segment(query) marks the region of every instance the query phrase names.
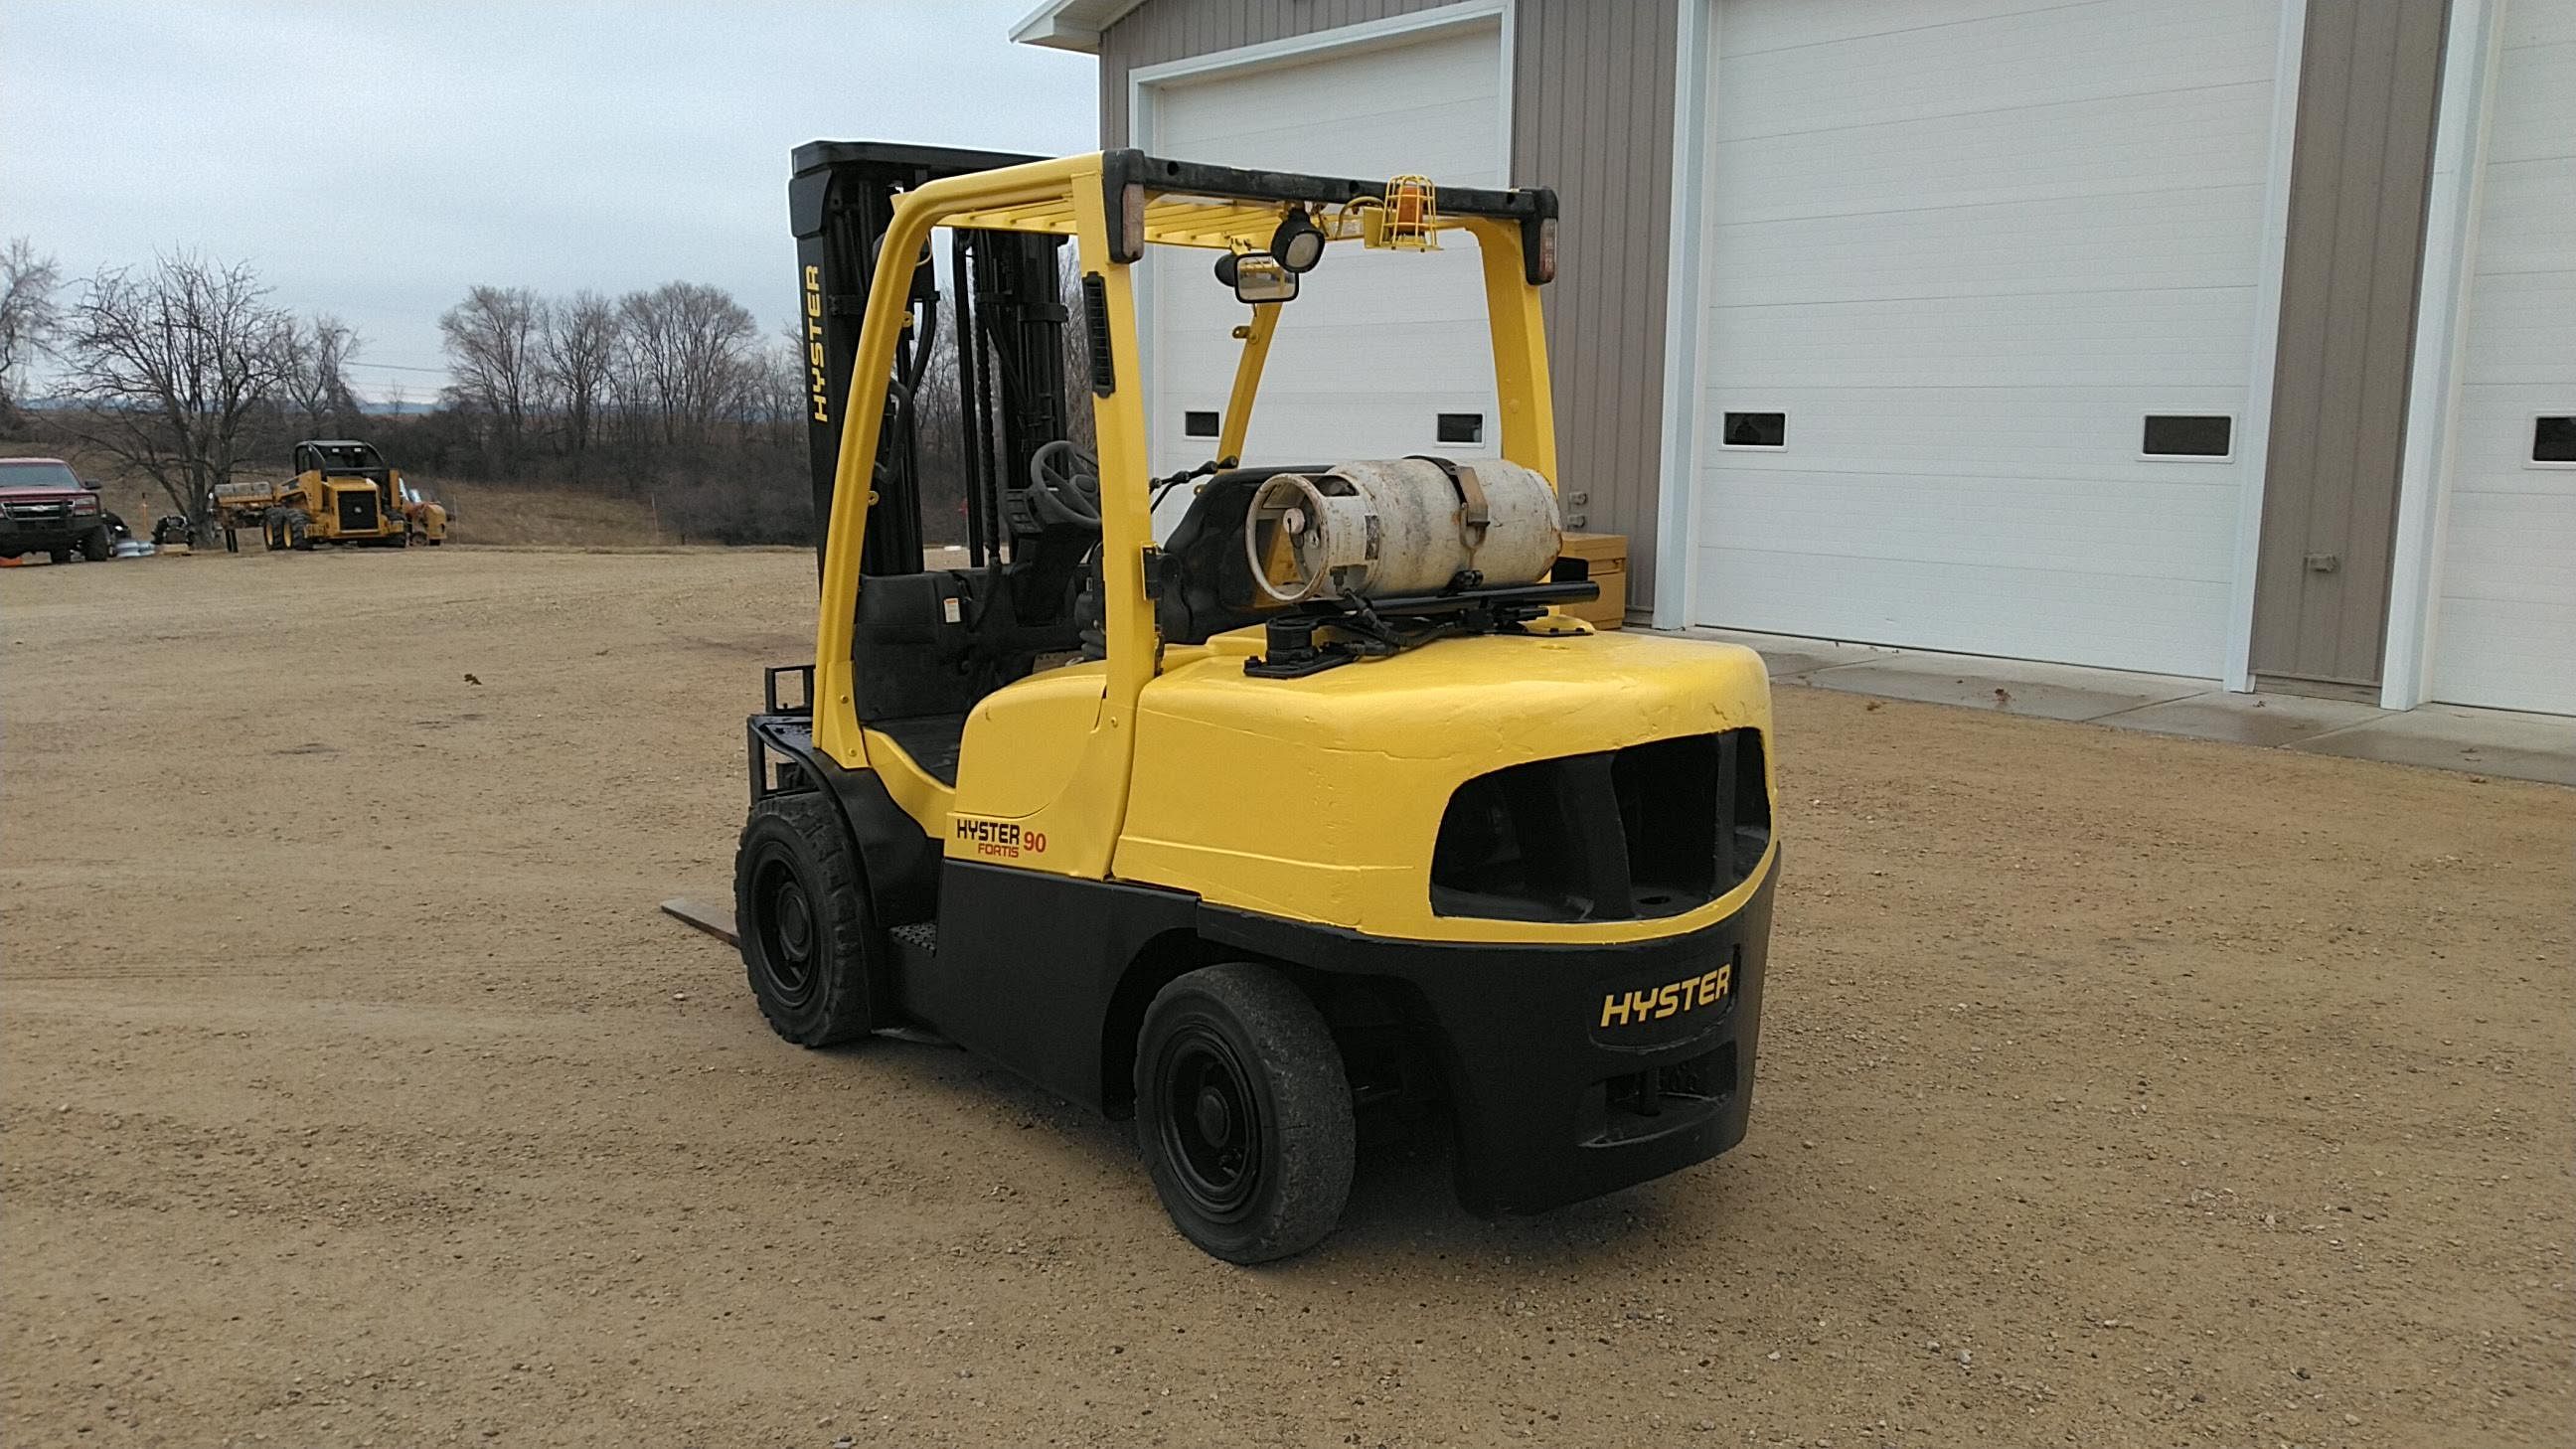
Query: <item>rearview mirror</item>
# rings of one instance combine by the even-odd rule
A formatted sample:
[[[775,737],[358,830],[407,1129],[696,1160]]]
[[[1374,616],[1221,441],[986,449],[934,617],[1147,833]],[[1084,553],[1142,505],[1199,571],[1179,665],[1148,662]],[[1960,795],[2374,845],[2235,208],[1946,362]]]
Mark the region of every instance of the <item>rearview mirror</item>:
[[[1239,301],[1251,305],[1282,303],[1296,299],[1300,279],[1277,258],[1261,253],[1238,254],[1229,252],[1218,258],[1215,268],[1218,279],[1230,287]]]

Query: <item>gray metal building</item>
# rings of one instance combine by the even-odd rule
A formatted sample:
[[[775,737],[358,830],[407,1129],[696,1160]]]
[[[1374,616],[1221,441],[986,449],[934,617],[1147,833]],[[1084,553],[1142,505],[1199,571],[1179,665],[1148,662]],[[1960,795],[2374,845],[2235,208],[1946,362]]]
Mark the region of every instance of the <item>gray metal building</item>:
[[[1705,625],[2184,674],[2408,705],[2429,699],[2576,714],[2576,0],[1051,0],[1014,29],[1015,39],[1099,56],[1103,143],[1229,163],[1557,188],[1562,272],[1549,300],[1565,499],[1581,526],[1629,536],[1636,610],[1659,626]],[[1481,346],[1444,283],[1353,275],[1342,313],[1303,300],[1281,337],[1307,326],[1343,363],[1283,370],[1253,444],[1284,457],[1302,432],[1383,451],[1475,450],[1491,379],[1438,359]],[[1161,458],[1203,453],[1186,420],[1217,381],[1199,349],[1224,317],[1201,288],[1148,276],[1147,361]]]

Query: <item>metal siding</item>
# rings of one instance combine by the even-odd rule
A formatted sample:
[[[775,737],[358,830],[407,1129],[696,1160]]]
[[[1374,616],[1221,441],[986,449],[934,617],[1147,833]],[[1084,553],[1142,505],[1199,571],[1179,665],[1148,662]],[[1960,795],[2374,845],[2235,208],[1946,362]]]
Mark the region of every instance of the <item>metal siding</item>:
[[[1586,529],[1628,536],[1631,606],[1643,608],[1653,591],[1675,72],[1676,6],[1668,0],[1519,0],[1513,9],[1512,181],[1556,188],[1563,212],[1559,233],[1560,281],[1545,289],[1564,489],[1587,500],[1567,507]],[[1129,74],[1137,68],[1431,8],[1444,0],[1149,0],[1104,32],[1100,55],[1102,143],[1127,145]]]
[[[1674,107],[1676,6],[1655,0],[1519,0],[1515,38],[1514,180],[1553,186],[1560,196],[1559,281],[1549,289],[1549,322],[1564,487],[1587,501],[1568,508],[1590,530],[1627,536],[1631,608],[1644,609],[1654,588]]]
[[[2252,648],[2253,671],[2263,679],[2366,686],[2378,682],[2385,634],[2395,513],[2446,10],[2445,0],[2310,0],[2303,63]],[[2305,562],[2310,555],[2335,555],[2334,572],[2311,572]]]

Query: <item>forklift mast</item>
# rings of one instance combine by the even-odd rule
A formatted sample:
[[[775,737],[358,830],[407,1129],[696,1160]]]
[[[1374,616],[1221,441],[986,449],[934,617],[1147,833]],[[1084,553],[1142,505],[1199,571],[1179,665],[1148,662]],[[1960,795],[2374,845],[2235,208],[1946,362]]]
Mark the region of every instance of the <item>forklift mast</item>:
[[[1079,546],[1029,547],[1051,529],[1026,506],[1023,481],[1039,448],[1069,436],[1063,334],[1066,318],[1057,261],[1063,238],[1031,233],[963,230],[953,233],[948,273],[955,365],[949,376],[931,375],[941,322],[938,268],[925,264],[914,272],[910,324],[900,340],[887,391],[860,567],[864,575],[914,574],[923,571],[924,404],[929,387],[954,387],[959,405],[940,414],[958,420],[962,431],[943,452],[963,463],[965,546],[974,569],[1016,561],[1008,588],[1023,620],[1054,614],[1084,550]],[[1030,162],[1030,156],[940,147],[817,141],[796,149],[789,193],[799,264],[817,566],[826,545],[851,375],[880,247],[898,195],[934,180]]]

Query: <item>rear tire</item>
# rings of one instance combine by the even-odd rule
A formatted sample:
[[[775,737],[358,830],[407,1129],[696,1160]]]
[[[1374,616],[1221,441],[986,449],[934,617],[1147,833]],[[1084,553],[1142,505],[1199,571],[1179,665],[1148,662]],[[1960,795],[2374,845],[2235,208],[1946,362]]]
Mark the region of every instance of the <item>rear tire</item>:
[[[1162,1202],[1179,1230],[1210,1255],[1241,1265],[1272,1261],[1309,1249],[1333,1231],[1346,1204],[1354,1171],[1355,1129],[1351,1093],[1340,1053],[1316,1007],[1279,971],[1245,962],[1192,970],[1164,987],[1148,1010],[1139,1038],[1134,1077],[1137,1139]]]
[[[741,836],[736,861],[735,915],[739,946],[751,987],[766,1020],[783,1039],[808,1047],[828,1046],[861,1038],[882,1023],[875,992],[891,949],[868,908],[854,847],[832,803],[817,793],[773,796],[754,804]]]
[[[57,547],[46,550],[49,562],[56,565],[67,564],[73,559],[73,549],[69,547]]]

